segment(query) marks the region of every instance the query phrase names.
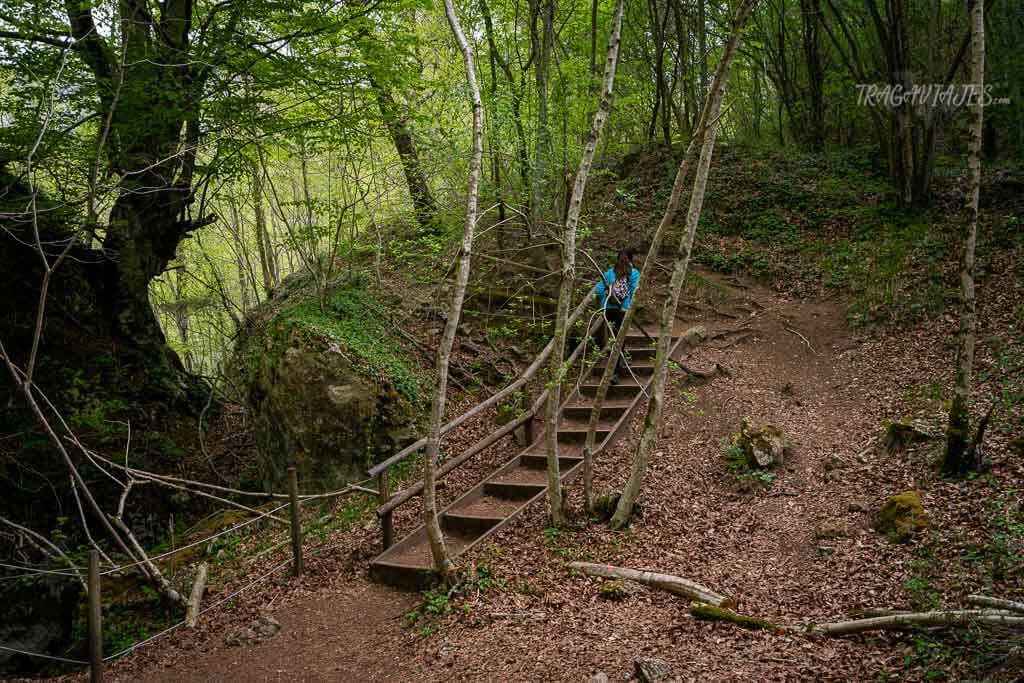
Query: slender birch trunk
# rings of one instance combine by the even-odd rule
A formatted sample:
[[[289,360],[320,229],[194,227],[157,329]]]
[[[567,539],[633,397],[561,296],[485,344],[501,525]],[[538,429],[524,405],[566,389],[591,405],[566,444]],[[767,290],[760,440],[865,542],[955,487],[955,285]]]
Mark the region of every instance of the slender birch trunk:
[[[266,214],[264,210],[263,168],[262,164],[254,163],[252,171],[252,197],[256,230],[256,236],[257,246],[263,280],[264,292],[268,298],[272,291],[276,287],[278,276],[273,246],[269,237]],[[262,152],[259,157],[262,159]]]
[[[974,0],[971,4],[971,35],[972,53],[971,78],[974,98],[970,108],[970,135],[968,151],[968,187],[966,205],[967,229],[960,270],[962,307],[960,320],[954,394],[950,408],[947,429],[947,441],[942,470],[947,475],[962,476],[975,467],[975,455],[969,445],[970,414],[968,404],[970,396],[976,327],[976,308],[974,274],[981,173],[981,154],[983,123],[983,101],[985,49],[984,0]]]
[[[673,326],[678,302],[684,284],[697,226],[702,210],[709,168],[713,153],[725,83],[739,44],[741,32],[758,0],[743,0],[737,9],[733,21],[733,30],[715,74],[715,87],[708,97],[703,118],[708,128],[704,134],[687,216],[686,227],[680,243],[670,282],[669,296],[663,307],[651,391],[644,427],[630,474],[611,521],[612,528],[622,528],[629,520],[657,440],[657,430],[662,413],[669,352]]]
[[[638,301],[644,284],[647,271],[656,261],[665,234],[673,223],[684,191],[690,169],[697,160],[707,130],[712,123],[716,123],[717,113],[711,113],[714,101],[721,102],[729,69],[737,51],[740,38],[740,31],[751,13],[756,0],[747,0],[738,9],[734,21],[737,27],[726,44],[722,59],[716,69],[708,97],[705,101],[698,124],[678,168],[671,193],[663,215],[651,238],[648,251],[633,298]],[[592,456],[596,440],[596,432],[604,402],[615,370],[615,363],[608,362],[604,370],[592,406],[583,452],[584,460],[584,488],[585,504],[590,512],[593,501],[592,482]],[[617,358],[633,320],[635,307],[626,311],[618,334],[613,338],[609,348],[609,358]]]
[[[475,72],[473,52],[464,34],[451,0],[444,0],[445,12],[449,25],[463,57],[472,100],[473,116],[473,137],[467,194],[465,222],[457,278],[443,336],[437,354],[437,392],[432,403],[430,426],[424,468],[423,515],[435,570],[445,578],[453,565],[445,547],[437,513],[435,474],[445,404],[449,361],[460,316],[470,270],[472,246],[477,215],[478,194],[483,154],[483,107]]]
[[[565,353],[569,307],[574,292],[576,235],[584,193],[596,148],[600,140],[602,131],[610,111],[620,43],[624,0],[618,0],[609,42],[601,97],[584,150],[575,179],[569,204],[563,237],[562,274],[557,308],[551,381],[545,415],[545,435],[548,469],[548,497],[553,526],[559,527],[565,524],[558,457],[558,422],[564,367],[563,361]]]

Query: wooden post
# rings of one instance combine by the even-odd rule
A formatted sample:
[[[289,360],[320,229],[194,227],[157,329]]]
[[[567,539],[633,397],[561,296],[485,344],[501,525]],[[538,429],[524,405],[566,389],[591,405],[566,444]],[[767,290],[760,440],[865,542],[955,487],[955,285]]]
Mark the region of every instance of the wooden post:
[[[385,551],[393,545],[393,524],[392,511],[388,511],[382,516],[381,521],[383,540],[383,547]],[[378,477],[378,493],[380,505],[386,504],[390,498],[389,484],[387,470],[385,469]]]
[[[534,420],[532,416],[524,423],[524,435],[527,447],[533,444],[535,438],[534,425]]]
[[[174,517],[173,513],[170,513],[169,518],[169,541],[171,554],[169,558],[169,575],[172,580],[174,579],[176,572],[176,555],[174,551],[176,550],[176,539]]]
[[[291,536],[293,555],[293,573],[295,577],[300,577],[303,573],[302,545],[298,491],[297,473],[295,467],[288,467],[290,506]]]
[[[90,679],[92,683],[102,683],[103,678],[102,623],[100,591],[99,552],[95,549],[91,549],[89,553],[88,578],[88,633],[90,666],[91,674]]]

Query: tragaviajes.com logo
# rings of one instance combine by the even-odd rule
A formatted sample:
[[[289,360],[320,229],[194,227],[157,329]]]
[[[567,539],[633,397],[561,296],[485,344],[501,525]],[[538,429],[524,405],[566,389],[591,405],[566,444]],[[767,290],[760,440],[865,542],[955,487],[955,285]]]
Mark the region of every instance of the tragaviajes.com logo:
[[[998,98],[993,95],[994,85],[979,86],[973,85],[917,84],[910,86],[900,84],[857,84],[858,94],[858,104],[892,109],[908,105],[912,107],[931,107],[951,110],[974,106],[979,103],[984,106],[1009,104],[1009,98]]]

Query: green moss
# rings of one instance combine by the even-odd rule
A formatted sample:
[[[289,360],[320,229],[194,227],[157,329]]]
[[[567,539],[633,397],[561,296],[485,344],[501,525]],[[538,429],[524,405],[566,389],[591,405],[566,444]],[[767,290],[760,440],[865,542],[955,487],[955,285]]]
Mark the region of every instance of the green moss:
[[[727,609],[715,607],[704,604],[697,604],[691,607],[690,612],[696,619],[704,621],[724,621],[733,623],[742,628],[750,630],[772,630],[776,626],[766,620],[737,613]]]
[[[621,601],[629,596],[629,592],[622,580],[610,580],[602,583],[599,589],[599,597],[605,600],[614,601]]]
[[[316,300],[306,300],[285,310],[275,321],[274,339],[286,337],[292,332],[300,331],[320,337],[325,337],[338,344],[340,351],[348,355],[355,369],[382,384],[390,385],[407,400],[415,402],[421,397],[425,379],[410,366],[396,341],[387,311],[364,286],[340,286],[329,295],[324,308]]]
[[[888,535],[893,542],[903,543],[908,541],[920,531],[927,527],[927,516],[923,508],[920,494],[916,491],[906,491],[888,499],[879,513],[876,526],[879,531]]]

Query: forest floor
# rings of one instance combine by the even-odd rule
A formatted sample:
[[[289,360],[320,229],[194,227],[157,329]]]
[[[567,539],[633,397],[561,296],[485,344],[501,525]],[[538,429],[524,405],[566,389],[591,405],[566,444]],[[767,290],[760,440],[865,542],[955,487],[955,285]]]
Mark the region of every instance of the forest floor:
[[[1020,551],[1024,530],[1020,514],[1024,468],[998,428],[989,436],[990,473],[970,481],[948,482],[936,475],[937,442],[899,453],[873,447],[887,421],[915,415],[941,431],[942,402],[952,351],[940,340],[951,339],[955,321],[946,316],[904,331],[850,329],[839,297],[797,299],[744,278],[701,273],[679,317],[717,333],[682,362],[703,369],[719,362],[730,371],[701,385],[690,384],[681,369],[672,371],[656,455],[641,496],[642,514],[625,533],[579,519],[567,530],[548,529],[540,503],[459,562],[473,576],[457,593],[401,593],[370,582],[365,569],[381,543],[373,514],[365,507],[352,524],[331,534],[328,549],[307,559],[307,576],[289,580],[283,573],[205,616],[198,629],[175,633],[110,666],[110,680],[381,681],[431,680],[585,680],[599,671],[616,680],[629,680],[635,656],[667,660],[680,680],[887,679],[985,678],[1011,681],[1024,674],[1021,644],[995,632],[948,635],[925,631],[828,639],[804,635],[797,628],[807,623],[840,620],[866,608],[961,606],[967,593],[987,592],[1008,598],[1024,598]],[[571,575],[564,564],[579,559],[675,573],[737,598],[739,611],[770,620],[781,628],[751,633],[731,624],[695,621],[683,598],[634,586],[620,603],[599,599],[599,581]],[[770,477],[754,480],[731,471],[722,449],[743,420],[779,426],[795,445],[793,455]],[[921,491],[930,528],[910,544],[894,544],[872,529],[875,514],[889,496],[911,489]],[[613,491],[625,480],[642,417],[595,465],[597,491]],[[495,449],[450,477],[440,497],[449,500],[515,451]],[[281,624],[278,635],[250,646],[228,646],[225,638],[261,614]],[[981,309],[981,333],[1006,324],[1010,309],[995,300]],[[412,528],[418,511],[403,508],[396,519],[400,534]],[[474,440],[489,428],[489,414],[460,438]],[[1009,268],[1002,289],[1023,295]],[[983,350],[978,361],[981,374],[993,363]],[[575,509],[581,506],[578,482],[569,493]],[[253,578],[263,570],[258,562],[248,571]],[[215,589],[210,602],[228,591]]]

